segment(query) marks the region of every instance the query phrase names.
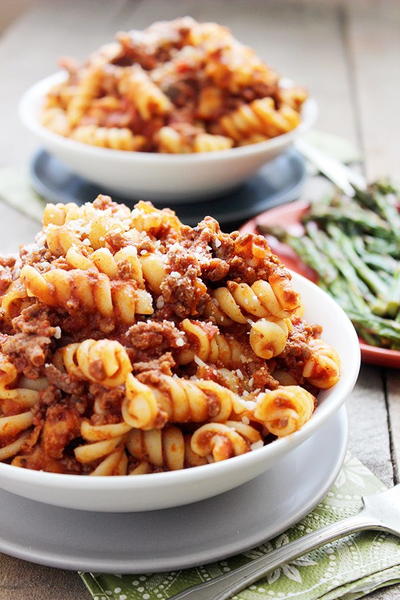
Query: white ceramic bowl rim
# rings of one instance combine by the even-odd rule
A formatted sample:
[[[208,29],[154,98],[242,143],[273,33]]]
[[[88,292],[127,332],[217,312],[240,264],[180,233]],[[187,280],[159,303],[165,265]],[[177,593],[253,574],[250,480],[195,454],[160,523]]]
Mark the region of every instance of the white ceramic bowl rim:
[[[286,437],[278,439],[259,449],[224,461],[181,470],[148,474],[141,476],[120,476],[116,477],[106,476],[94,477],[78,475],[51,473],[20,468],[0,462],[0,478],[3,473],[9,475],[13,470],[13,479],[36,485],[42,483],[51,484],[53,488],[77,487],[83,491],[88,490],[104,489],[115,490],[160,488],[162,483],[176,483],[179,495],[179,484],[195,483],[203,479],[205,469],[217,476],[218,471],[227,475],[230,470],[245,469],[247,465],[251,463],[255,456],[260,457],[263,452],[265,457],[274,458],[285,454],[293,447],[297,446],[321,426],[332,414],[336,412],[353,388],[358,376],[360,365],[360,351],[358,338],[353,325],[339,305],[327,294],[310,281],[296,273],[292,273],[294,283],[301,281],[302,286],[312,291],[315,296],[319,296],[318,301],[325,304],[327,312],[341,330],[353,362],[343,365],[342,375],[338,383],[334,387],[327,391],[328,397],[319,404],[312,417],[300,430]]]
[[[100,156],[104,158],[107,154],[123,161],[147,161],[164,163],[173,162],[179,159],[189,163],[209,160],[211,155],[213,160],[228,160],[233,157],[243,157],[264,152],[280,146],[288,140],[309,129],[315,121],[318,111],[316,102],[313,98],[309,98],[302,107],[302,120],[299,126],[287,133],[262,142],[215,152],[180,154],[169,154],[119,150],[96,147],[67,138],[52,132],[41,124],[38,117],[40,108],[47,93],[54,85],[65,80],[66,74],[60,71],[39,81],[28,89],[22,97],[19,106],[20,117],[25,126],[34,133],[51,141],[61,143],[71,149],[77,149],[93,156]]]

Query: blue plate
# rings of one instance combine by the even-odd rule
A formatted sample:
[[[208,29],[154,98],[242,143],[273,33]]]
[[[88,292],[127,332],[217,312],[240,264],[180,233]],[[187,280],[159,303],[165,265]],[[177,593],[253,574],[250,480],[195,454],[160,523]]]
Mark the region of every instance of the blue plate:
[[[217,219],[221,225],[232,227],[272,207],[297,199],[301,192],[306,174],[304,160],[298,152],[292,149],[266,165],[254,176],[234,191],[224,196],[214,199],[185,204],[169,205],[187,225],[196,225],[205,215],[210,215]],[[33,187],[38,194],[51,202],[76,202],[80,204],[91,201],[100,193],[109,193],[115,201],[131,205],[141,198],[132,198],[132,202],[120,198],[110,190],[106,190],[74,174],[59,160],[41,149],[32,159],[30,175]]]

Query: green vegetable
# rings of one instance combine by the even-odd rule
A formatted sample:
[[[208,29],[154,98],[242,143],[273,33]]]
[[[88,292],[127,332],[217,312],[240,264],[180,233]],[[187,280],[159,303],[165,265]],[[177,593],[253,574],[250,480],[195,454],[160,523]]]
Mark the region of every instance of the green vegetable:
[[[338,192],[329,198],[324,196],[320,201],[313,200],[308,211],[303,218],[304,232],[303,236],[295,236],[281,227],[260,227],[261,232],[274,236],[291,247],[302,260],[317,273],[319,285],[336,299],[352,320],[362,338],[369,344],[400,349],[400,216],[397,206],[400,200],[399,193],[388,180],[380,180],[371,184],[366,191],[356,189],[355,197],[351,199]]]

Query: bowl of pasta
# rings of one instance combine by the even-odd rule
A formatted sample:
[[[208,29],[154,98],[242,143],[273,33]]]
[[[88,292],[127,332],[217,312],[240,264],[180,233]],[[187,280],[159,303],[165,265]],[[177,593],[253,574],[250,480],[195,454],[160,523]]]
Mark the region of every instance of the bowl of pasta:
[[[187,504],[220,494],[242,484],[276,465],[291,452],[297,470],[296,449],[338,411],[357,379],[361,353],[353,326],[338,304],[316,285],[295,273],[290,273],[272,252],[263,237],[250,233],[223,233],[215,220],[207,216],[196,228],[184,226],[170,209],[160,210],[141,200],[132,210],[102,194],[92,203],[46,205],[42,229],[33,244],[22,246],[18,256],[0,258],[0,486],[6,490],[42,502],[75,509],[118,512],[154,510]]]
[[[306,90],[280,77],[249,48],[236,40],[228,29],[214,23],[198,23],[189,17],[168,22],[156,23],[143,31],[119,32],[114,42],[101,47],[81,65],[69,59],[60,62],[64,70],[38,82],[25,93],[20,103],[20,114],[23,122],[46,149],[82,177],[127,198],[148,199],[160,202],[186,202],[227,193],[253,175],[263,164],[276,158],[313,124],[317,111],[315,101],[308,97]]]

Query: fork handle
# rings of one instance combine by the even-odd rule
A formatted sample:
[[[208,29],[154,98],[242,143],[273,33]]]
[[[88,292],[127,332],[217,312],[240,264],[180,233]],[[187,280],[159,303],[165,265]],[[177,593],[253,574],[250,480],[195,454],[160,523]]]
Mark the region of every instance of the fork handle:
[[[264,576],[267,572],[308,552],[322,545],[339,538],[356,532],[368,529],[384,530],[383,525],[368,515],[361,513],[325,527],[293,541],[266,555],[260,557],[230,572],[224,574],[212,580],[189,588],[169,599],[172,600],[221,600],[226,600]]]

